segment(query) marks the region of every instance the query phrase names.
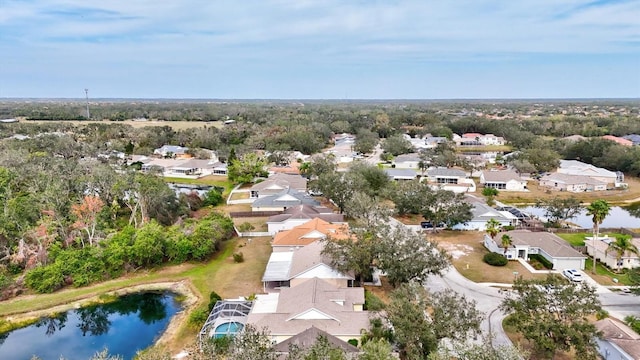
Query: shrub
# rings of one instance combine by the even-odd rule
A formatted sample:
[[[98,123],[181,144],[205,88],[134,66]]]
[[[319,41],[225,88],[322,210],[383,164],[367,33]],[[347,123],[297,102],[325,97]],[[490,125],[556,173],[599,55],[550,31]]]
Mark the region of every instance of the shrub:
[[[374,311],[379,311],[385,308],[385,305],[383,301],[373,293],[367,290],[365,290],[365,301],[364,308],[365,310]]]
[[[202,204],[204,206],[216,206],[222,203],[224,199],[223,200],[222,191],[218,188],[214,188],[210,190],[205,194]]]
[[[488,253],[483,257],[483,261],[488,264],[494,266],[503,266],[507,265],[508,261],[508,259],[502,255],[501,254],[490,252],[492,253]]]
[[[349,339],[347,342],[352,345],[356,347],[358,346],[358,340],[354,338],[353,339]]]
[[[238,263],[242,263],[244,261],[244,257],[242,252],[236,252],[238,253],[234,253],[233,256],[234,262]]]
[[[208,317],[209,313],[206,308],[198,308],[193,310],[189,316],[188,322],[190,326],[191,326],[195,328],[200,328],[206,321]]]
[[[248,222],[244,222],[238,226],[238,230],[241,232],[248,232],[254,230],[255,228],[252,224]]]
[[[212,310],[216,303],[218,301],[222,299],[220,295],[219,295],[214,291],[212,291],[209,296],[209,301],[208,308],[209,312]]]
[[[538,254],[530,254],[529,257],[532,260],[534,260],[540,263],[547,269],[553,269],[553,264],[548,260],[544,257]]]

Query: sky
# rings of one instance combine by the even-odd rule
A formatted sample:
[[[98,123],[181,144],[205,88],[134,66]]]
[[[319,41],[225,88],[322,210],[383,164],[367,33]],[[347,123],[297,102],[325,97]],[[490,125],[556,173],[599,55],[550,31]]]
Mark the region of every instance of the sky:
[[[422,99],[559,98],[640,98],[640,0],[370,0],[230,0],[0,0],[0,98],[83,98],[87,87],[90,98],[290,99]]]

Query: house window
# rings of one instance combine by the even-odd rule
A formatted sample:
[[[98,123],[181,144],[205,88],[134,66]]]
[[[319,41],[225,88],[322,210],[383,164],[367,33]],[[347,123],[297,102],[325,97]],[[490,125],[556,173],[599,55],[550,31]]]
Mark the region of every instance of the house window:
[[[456,178],[436,178],[437,183],[440,184],[458,184],[458,179]]]

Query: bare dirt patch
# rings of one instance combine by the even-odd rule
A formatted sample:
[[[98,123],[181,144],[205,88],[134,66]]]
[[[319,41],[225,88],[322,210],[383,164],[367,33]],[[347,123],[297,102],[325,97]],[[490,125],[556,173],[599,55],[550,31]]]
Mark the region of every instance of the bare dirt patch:
[[[444,231],[437,233],[432,233],[429,237],[436,242],[451,255],[453,265],[462,275],[475,282],[508,283],[512,283],[515,277],[514,273],[525,279],[541,279],[546,276],[543,274],[533,274],[526,270],[518,261],[510,261],[505,267],[497,267],[486,264],[482,259],[484,255],[488,252],[482,243],[484,233],[473,231]]]

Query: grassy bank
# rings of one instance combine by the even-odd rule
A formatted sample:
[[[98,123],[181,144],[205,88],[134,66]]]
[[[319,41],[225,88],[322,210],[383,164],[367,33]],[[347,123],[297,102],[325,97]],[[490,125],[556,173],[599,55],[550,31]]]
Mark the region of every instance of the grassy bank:
[[[244,239],[236,238],[223,243],[222,249],[207,263],[189,263],[163,267],[150,271],[132,274],[125,277],[81,288],[69,288],[51,294],[31,295],[24,295],[8,301],[0,302],[0,316],[4,319],[10,319],[14,322],[34,316],[41,316],[48,312],[58,312],[58,307],[97,297],[103,294],[147,284],[187,281],[191,290],[199,297],[196,306],[202,306],[208,304],[208,294],[214,290],[224,298],[236,298],[240,296],[247,296],[261,291],[261,277],[271,252],[269,238],[255,238],[250,242]],[[195,340],[198,329],[189,326],[184,320],[178,327],[174,336],[165,343],[168,348],[177,351]],[[245,259],[244,263],[234,263],[232,253],[241,251]]]

